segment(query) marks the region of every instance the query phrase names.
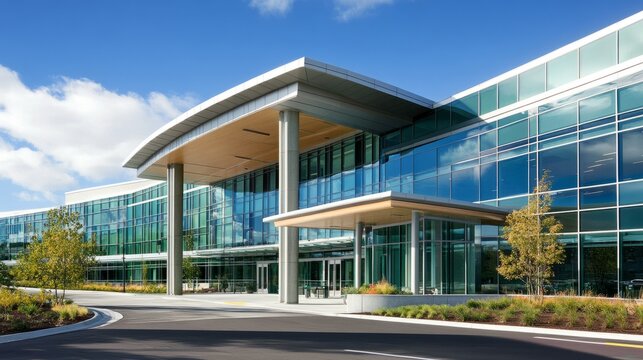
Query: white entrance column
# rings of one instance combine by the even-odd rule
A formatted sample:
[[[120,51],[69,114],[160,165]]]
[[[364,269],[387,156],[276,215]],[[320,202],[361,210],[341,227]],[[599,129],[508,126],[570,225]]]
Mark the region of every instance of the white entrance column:
[[[170,164],[167,168],[167,230],[168,240],[167,279],[167,295],[182,295],[182,268],[183,252],[182,245],[183,211],[183,197],[184,169],[183,164]]]
[[[420,221],[420,211],[412,211],[411,218],[411,245],[410,249],[411,255],[410,268],[411,272],[410,277],[410,289],[413,294],[419,294],[419,282],[420,278],[419,273],[419,243]]]
[[[364,222],[358,222],[356,225],[354,237],[354,287],[359,288],[361,285],[361,274],[362,270],[361,265],[362,241],[364,226]]]
[[[284,213],[298,209],[299,181],[299,112],[290,110],[280,111],[279,118],[279,214]],[[281,227],[279,231],[279,301],[291,304],[298,304],[298,263],[299,249],[298,228]]]

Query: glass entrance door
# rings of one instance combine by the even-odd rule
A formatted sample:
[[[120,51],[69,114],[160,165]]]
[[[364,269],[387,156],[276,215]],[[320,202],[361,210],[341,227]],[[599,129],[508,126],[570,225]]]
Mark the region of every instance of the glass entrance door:
[[[260,293],[268,293],[268,280],[269,276],[268,271],[268,263],[257,263],[257,292]]]
[[[327,283],[329,291],[329,297],[340,297],[341,295],[342,281],[341,260],[337,259],[338,260],[328,260],[328,270]]]

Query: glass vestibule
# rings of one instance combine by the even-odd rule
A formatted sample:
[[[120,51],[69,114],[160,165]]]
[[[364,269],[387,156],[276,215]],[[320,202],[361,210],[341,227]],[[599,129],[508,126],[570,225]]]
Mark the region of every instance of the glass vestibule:
[[[427,219],[420,220],[419,248],[418,259],[420,269],[418,277],[420,292],[430,294],[446,294],[473,293],[477,292],[476,284],[480,283],[477,257],[474,243],[475,235],[475,224],[456,222],[440,219]],[[377,228],[367,235],[367,243],[365,247],[365,283],[371,283],[386,280],[400,288],[407,289],[411,288],[410,280],[411,248],[410,250],[411,227],[409,223],[399,225]]]
[[[299,282],[300,294],[305,294],[305,289],[310,289],[310,296],[324,296],[324,292],[327,290],[330,297],[340,297],[342,288],[352,286],[354,274],[353,259],[346,257],[337,257],[335,258],[328,258],[308,259],[300,261],[299,266]]]

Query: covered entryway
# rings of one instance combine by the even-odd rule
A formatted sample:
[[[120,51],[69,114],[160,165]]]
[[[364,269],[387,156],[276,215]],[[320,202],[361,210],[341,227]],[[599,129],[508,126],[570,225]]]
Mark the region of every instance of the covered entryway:
[[[385,277],[415,293],[426,293],[430,288],[437,292],[470,292],[470,284],[475,281],[468,273],[475,266],[469,258],[476,252],[471,248],[475,235],[466,233],[461,240],[443,234],[448,228],[441,230],[433,229],[428,232],[426,219],[439,219],[438,223],[485,224],[501,225],[508,212],[504,209],[484,205],[388,191],[356,198],[284,213],[264,219],[265,222],[273,222],[278,227],[305,228],[317,228],[355,230],[356,235],[353,242],[354,254],[353,264],[361,264],[366,252],[362,245],[367,243],[362,235],[367,228],[367,238],[372,240],[373,228],[379,229],[394,225],[405,228],[405,241],[398,241],[399,245],[391,244],[385,249],[386,253],[378,254],[374,253],[376,243],[368,243],[368,255],[364,272],[355,265],[353,286],[360,286],[362,277],[372,282]],[[327,261],[327,281],[331,294],[338,295],[345,284],[342,283],[342,263],[338,261]],[[427,251],[429,237],[441,248]],[[427,260],[427,252],[429,257],[433,256],[434,261]],[[426,266],[431,268],[427,277]],[[428,235],[432,231],[436,234]]]

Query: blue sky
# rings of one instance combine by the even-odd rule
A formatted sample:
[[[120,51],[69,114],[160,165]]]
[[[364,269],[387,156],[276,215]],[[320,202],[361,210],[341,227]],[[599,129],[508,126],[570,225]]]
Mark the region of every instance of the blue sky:
[[[29,1],[0,0],[0,211],[45,207],[62,204],[64,191],[133,179],[136,174],[120,168],[121,161],[152,131],[190,107],[245,80],[304,55],[384,81],[434,100],[441,100],[642,10],[640,1],[499,1],[353,0],[124,1]]]

